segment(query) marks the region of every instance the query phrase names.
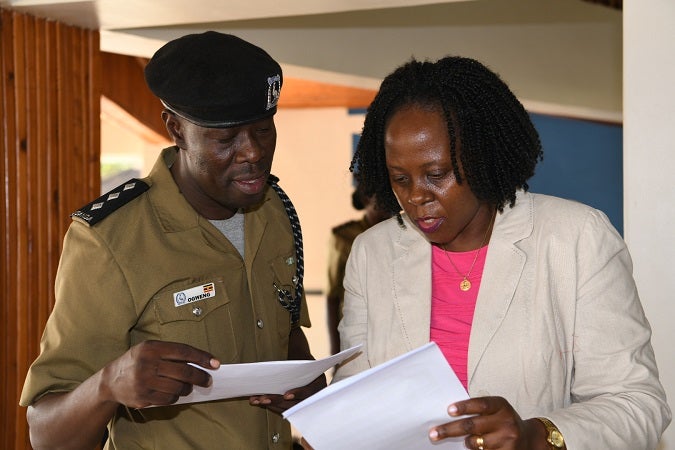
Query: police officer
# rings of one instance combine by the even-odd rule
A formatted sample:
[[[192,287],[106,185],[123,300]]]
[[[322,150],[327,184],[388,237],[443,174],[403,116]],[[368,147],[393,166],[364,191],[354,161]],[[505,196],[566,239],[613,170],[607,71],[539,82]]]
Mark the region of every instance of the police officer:
[[[27,415],[33,447],[94,448],[109,428],[106,448],[136,449],[291,448],[290,428],[278,413],[326,386],[324,376],[283,396],[272,395],[171,406],[196,386],[208,386],[212,380],[206,370],[223,364],[292,359],[313,359],[301,326],[310,326],[302,286],[302,255],[300,229],[291,204],[270,173],[276,143],[275,114],[283,79],[280,65],[262,49],[232,35],[208,32],[183,36],[158,49],[144,70],[148,86],[166,107],[161,114],[175,146],[163,150],[148,178],[131,180],[75,212],[65,239],[55,287],[56,301],[41,342],[41,353],[29,370],[20,403],[28,407]]]

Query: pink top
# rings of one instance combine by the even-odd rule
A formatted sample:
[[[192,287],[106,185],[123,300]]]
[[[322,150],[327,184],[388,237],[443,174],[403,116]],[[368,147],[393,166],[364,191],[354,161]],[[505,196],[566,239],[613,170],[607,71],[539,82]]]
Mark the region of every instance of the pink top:
[[[474,312],[487,252],[487,246],[482,247],[476,258],[476,250],[465,252],[447,252],[434,245],[432,249],[432,290],[430,339],[438,345],[450,365],[466,389],[468,385],[467,365],[468,357],[468,347]],[[465,275],[470,269],[475,257],[476,261],[468,278],[472,287],[466,291],[460,290],[460,285]]]

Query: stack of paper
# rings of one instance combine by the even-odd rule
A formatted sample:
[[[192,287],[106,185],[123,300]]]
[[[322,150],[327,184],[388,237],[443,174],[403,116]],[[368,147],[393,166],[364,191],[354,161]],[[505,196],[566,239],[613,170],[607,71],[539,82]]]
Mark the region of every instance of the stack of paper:
[[[469,398],[467,393],[435,343],[430,343],[413,351],[330,386],[286,411],[284,415],[315,450],[374,449],[400,450],[437,449],[464,449],[464,437],[446,439],[438,443],[432,443],[428,438],[429,429],[433,426],[456,420],[448,415],[447,408],[451,403]]]

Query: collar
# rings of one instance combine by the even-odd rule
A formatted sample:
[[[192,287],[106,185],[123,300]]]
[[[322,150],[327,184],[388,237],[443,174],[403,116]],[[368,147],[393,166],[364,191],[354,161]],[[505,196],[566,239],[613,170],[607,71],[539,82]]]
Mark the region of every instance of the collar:
[[[181,193],[169,169],[177,158],[179,147],[173,146],[164,149],[156,161],[146,181],[152,188],[148,192],[149,198],[155,213],[162,227],[165,232],[175,232],[188,230],[199,226],[201,216],[194,210]]]

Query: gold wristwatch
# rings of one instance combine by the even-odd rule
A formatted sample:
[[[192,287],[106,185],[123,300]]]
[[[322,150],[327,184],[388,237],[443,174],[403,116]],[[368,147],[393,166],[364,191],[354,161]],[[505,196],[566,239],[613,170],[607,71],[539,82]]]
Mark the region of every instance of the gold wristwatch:
[[[546,428],[547,432],[547,441],[552,449],[564,449],[566,448],[563,436],[556,426],[551,421],[546,418],[540,417],[536,418],[543,423]]]

